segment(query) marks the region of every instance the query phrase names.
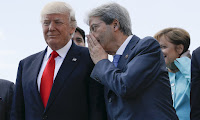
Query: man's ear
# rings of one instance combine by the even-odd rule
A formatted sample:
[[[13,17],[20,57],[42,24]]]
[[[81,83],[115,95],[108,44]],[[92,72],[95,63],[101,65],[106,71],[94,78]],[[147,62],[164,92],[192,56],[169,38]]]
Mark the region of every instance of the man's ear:
[[[70,34],[71,35],[75,33],[76,28],[75,27],[71,27]]]
[[[177,51],[179,55],[181,55],[184,49],[184,48],[183,44],[178,44],[180,45],[176,45],[176,51]]]
[[[120,29],[120,25],[118,20],[115,19],[112,24],[113,25],[114,31],[116,31]]]

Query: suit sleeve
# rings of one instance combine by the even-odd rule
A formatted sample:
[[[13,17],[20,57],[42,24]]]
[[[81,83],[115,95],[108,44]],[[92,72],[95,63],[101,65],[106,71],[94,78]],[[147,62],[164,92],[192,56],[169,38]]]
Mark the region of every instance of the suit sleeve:
[[[146,88],[150,86],[152,82],[154,82],[161,72],[160,65],[164,61],[163,56],[161,52],[159,44],[156,40],[152,39],[147,39],[149,40],[140,40],[143,42],[138,43],[135,47],[131,52],[132,56],[128,55],[130,56],[128,63],[125,65],[125,69],[122,70],[115,67],[114,66],[109,60],[105,59],[98,62],[95,66],[92,72],[91,77],[103,84],[106,88],[107,87],[113,91],[117,96],[126,97],[134,97],[141,92]]]
[[[106,108],[105,107],[104,92],[104,86],[99,83],[96,81],[90,78],[89,85],[89,120],[107,120]]]
[[[192,56],[191,69],[191,113],[190,117],[191,115],[191,120],[199,120],[200,118],[200,95],[199,97],[200,91],[200,67],[199,69],[200,63],[200,50],[198,54],[197,51],[194,51]]]
[[[22,82],[22,62],[20,62],[19,65],[17,75],[16,84],[14,92],[12,107],[11,114],[11,120],[25,120],[25,108],[23,95]]]

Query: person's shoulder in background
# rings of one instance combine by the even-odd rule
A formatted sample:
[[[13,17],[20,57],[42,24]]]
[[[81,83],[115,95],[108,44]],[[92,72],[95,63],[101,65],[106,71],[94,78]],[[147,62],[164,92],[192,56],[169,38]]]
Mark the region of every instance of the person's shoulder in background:
[[[0,79],[0,120],[6,120],[10,119],[10,112],[12,103],[12,99],[14,91],[14,83],[10,81],[2,79]]]

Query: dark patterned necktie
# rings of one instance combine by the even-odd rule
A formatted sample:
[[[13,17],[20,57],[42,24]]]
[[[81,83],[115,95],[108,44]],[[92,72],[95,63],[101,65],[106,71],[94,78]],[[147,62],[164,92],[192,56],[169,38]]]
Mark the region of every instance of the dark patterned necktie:
[[[116,67],[117,67],[119,59],[120,59],[121,55],[115,54],[117,55],[114,55],[113,59],[113,63],[115,66]]]

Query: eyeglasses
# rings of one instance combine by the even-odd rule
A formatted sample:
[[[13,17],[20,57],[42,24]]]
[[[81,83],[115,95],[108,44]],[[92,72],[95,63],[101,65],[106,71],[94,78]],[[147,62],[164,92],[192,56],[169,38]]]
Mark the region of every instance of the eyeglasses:
[[[93,24],[91,25],[90,30],[91,33],[96,32],[97,28],[99,27],[101,23],[104,23],[102,22],[98,22],[100,23]]]

